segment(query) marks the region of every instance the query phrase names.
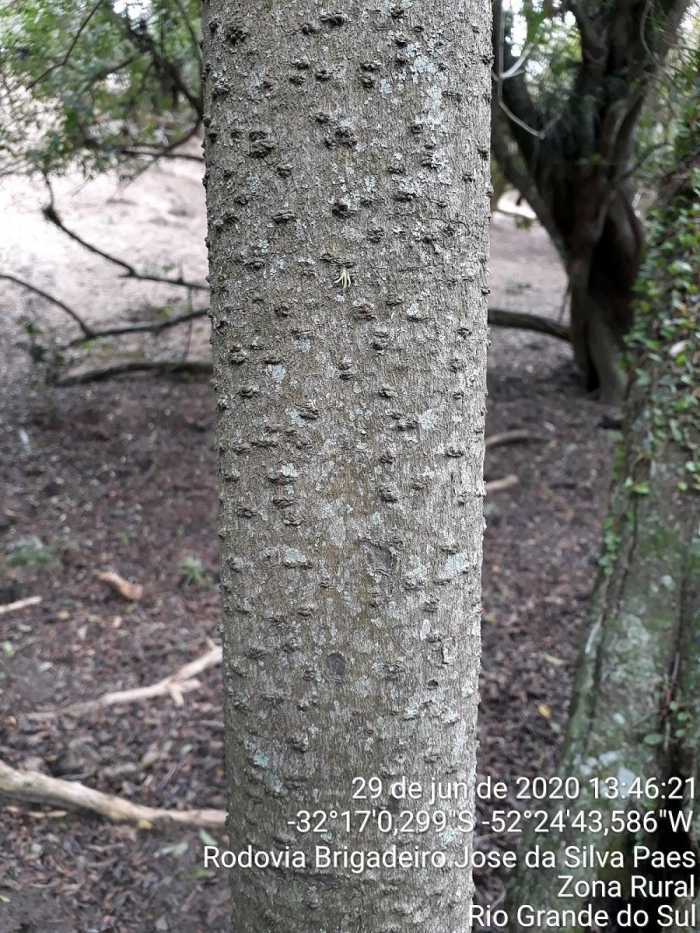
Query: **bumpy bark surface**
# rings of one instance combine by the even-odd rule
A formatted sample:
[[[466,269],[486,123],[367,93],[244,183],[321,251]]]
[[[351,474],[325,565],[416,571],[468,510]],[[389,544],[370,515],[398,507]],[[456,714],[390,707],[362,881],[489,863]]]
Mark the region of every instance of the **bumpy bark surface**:
[[[569,806],[566,830],[524,839],[522,852],[537,845],[556,854],[557,867],[541,871],[521,868],[510,890],[511,930],[527,928],[517,921],[517,908],[524,903],[543,910],[580,909],[588,905],[605,908],[613,919],[625,905],[648,912],[649,922],[631,926],[644,931],[699,929],[700,897],[694,896],[700,865],[699,748],[700,738],[700,488],[697,477],[700,424],[697,387],[700,370],[700,291],[696,258],[700,239],[699,173],[696,158],[683,165],[671,185],[674,193],[657,221],[641,288],[640,319],[633,335],[635,374],[626,403],[625,432],[605,535],[607,572],[600,576],[580,657],[566,742],[558,775],[579,779],[582,793],[575,802],[550,801],[550,814]],[[566,846],[598,853],[597,861],[567,868]],[[650,858],[635,869],[649,884],[633,883],[635,844],[659,855],[655,866]],[[632,815],[626,832],[615,831],[610,812],[642,813],[640,827]],[[610,799],[593,793],[592,779],[616,782]],[[576,897],[560,897],[563,875],[572,875],[569,895],[581,881]],[[590,815],[583,825],[571,826],[577,811]],[[625,866],[613,864],[611,853],[622,853]],[[566,923],[558,928],[575,931],[589,927]],[[649,793],[628,793],[633,788],[649,788]],[[675,793],[681,786],[687,790],[682,800]],[[613,921],[605,928],[620,929]]]
[[[346,4],[331,11],[319,3],[210,0],[204,6],[207,182],[214,366],[220,467],[223,623],[231,848],[302,852],[307,865],[232,871],[234,931],[464,931],[472,881],[467,870],[314,868],[314,846],[324,844],[335,850],[445,850],[449,860],[463,852],[464,835],[388,835],[378,832],[374,816],[361,834],[329,816],[326,835],[300,833],[287,823],[299,811],[401,811],[407,803],[388,796],[391,781],[473,781],[475,754],[482,521],[488,223],[489,125],[491,55],[489,9],[481,2]],[[378,799],[352,799],[353,778],[376,776],[384,782]]]

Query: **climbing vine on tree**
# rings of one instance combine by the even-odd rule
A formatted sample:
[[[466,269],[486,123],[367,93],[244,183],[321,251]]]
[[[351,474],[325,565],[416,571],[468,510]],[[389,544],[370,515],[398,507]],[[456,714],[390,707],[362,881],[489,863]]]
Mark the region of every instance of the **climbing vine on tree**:
[[[700,901],[688,882],[700,861],[700,817],[691,795],[669,799],[648,794],[638,798],[627,792],[632,787],[697,787],[699,779],[697,748],[700,741],[700,415],[700,169],[700,98],[696,80],[687,87],[685,131],[677,135],[674,171],[661,183],[658,208],[650,214],[648,247],[636,292],[636,317],[626,355],[630,378],[625,405],[624,431],[616,457],[611,502],[604,528],[604,553],[582,643],[569,723],[559,770],[561,776],[579,779],[582,791],[576,807],[582,812],[600,811],[605,832],[560,821],[560,829],[541,842],[561,867],[566,846],[592,847],[599,857],[576,867],[577,896],[563,906],[548,872],[520,871],[511,887],[512,905],[531,904],[542,909],[600,907],[612,917],[627,906],[646,913],[649,921],[634,928],[651,932],[689,928],[681,920],[692,905],[697,914]],[[656,860],[634,871],[634,845],[655,853]],[[601,798],[593,789],[611,778],[626,792]],[[627,831],[613,829],[614,811],[629,817],[642,813],[639,823],[627,821]],[[667,883],[663,897],[650,893],[659,882]],[[622,865],[613,875],[609,869],[613,855]],[[685,859],[672,871],[673,852]],[[523,852],[534,842],[531,837],[523,841]],[[566,926],[573,933],[582,927]]]

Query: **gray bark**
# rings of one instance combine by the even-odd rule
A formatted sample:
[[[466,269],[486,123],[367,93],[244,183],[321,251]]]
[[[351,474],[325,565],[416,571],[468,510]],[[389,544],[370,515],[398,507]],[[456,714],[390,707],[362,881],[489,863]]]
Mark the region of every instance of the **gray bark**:
[[[630,355],[634,375],[625,403],[625,437],[620,449],[606,531],[606,570],[598,581],[581,650],[566,740],[557,775],[579,780],[581,791],[573,800],[548,800],[550,818],[563,817],[563,824],[547,834],[528,833],[521,846],[519,868],[510,887],[510,931],[530,929],[530,914],[519,915],[522,904],[541,911],[604,909],[610,920],[599,927],[615,931],[620,910],[645,911],[649,921],[631,924],[633,930],[697,930],[699,923],[700,812],[698,807],[700,722],[700,496],[692,468],[700,445],[700,420],[696,402],[700,353],[700,310],[697,265],[686,282],[673,267],[691,268],[697,246],[696,194],[692,178],[700,160],[696,155],[670,178],[678,190],[655,226],[646,269],[640,283],[642,297]],[[553,854],[555,864],[537,870],[527,867],[525,853],[537,846]],[[556,925],[572,933],[591,927],[576,920]],[[636,857],[636,848],[653,852],[658,862]],[[595,852],[594,858],[580,859],[583,852]]]
[[[444,852],[448,866],[471,843],[464,832],[383,835],[374,815],[362,834],[329,817],[326,835],[300,833],[287,824],[297,811],[436,810],[425,802],[389,798],[390,784],[404,776],[428,789],[434,781],[466,782],[469,789],[460,801],[441,804],[467,811],[473,804],[479,635],[489,200],[490,19],[487,4],[476,0],[428,4],[350,2],[330,13],[321,3],[211,0],[204,5],[207,188],[214,365],[220,471],[223,631],[231,849],[303,853],[304,866],[232,871],[233,929],[242,931],[466,931],[471,872],[433,867],[366,869],[316,867],[315,849]],[[353,778],[381,778],[377,800],[352,799]]]

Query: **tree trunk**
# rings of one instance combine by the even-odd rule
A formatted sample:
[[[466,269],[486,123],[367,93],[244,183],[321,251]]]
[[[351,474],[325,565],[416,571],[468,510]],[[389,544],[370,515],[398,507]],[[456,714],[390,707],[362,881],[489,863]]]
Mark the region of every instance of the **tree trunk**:
[[[622,384],[617,358],[632,321],[631,303],[644,240],[643,225],[635,214],[631,184],[636,126],[648,89],[676,35],[682,17],[689,4],[686,0],[658,0],[652,16],[645,0],[627,0],[603,5],[585,0],[573,0],[564,6],[575,19],[580,42],[580,61],[570,61],[570,88],[552,99],[542,81],[541,93],[533,94],[510,41],[510,22],[500,0],[494,0],[494,48],[496,59],[492,150],[506,178],[527,198],[558,251],[568,275],[571,300],[571,334],[575,360],[588,391],[596,391],[601,401],[613,404],[621,400]]]
[[[700,281],[697,264],[700,174],[697,157],[673,179],[674,195],[654,223],[650,250],[641,284],[640,317],[633,333],[634,379],[626,404],[626,432],[618,463],[610,513],[605,526],[604,569],[596,591],[581,652],[568,732],[558,776],[577,780],[580,790],[564,802],[550,800],[545,826],[553,830],[546,835],[529,832],[519,852],[519,870],[511,889],[511,930],[530,929],[530,910],[558,910],[558,930],[589,930],[589,918],[561,917],[562,910],[602,909],[608,914],[602,929],[699,930],[700,815],[694,798],[700,791],[700,538],[700,473],[697,460],[700,438],[697,385],[700,368]],[[550,853],[535,871],[526,861],[536,845]],[[623,923],[626,911],[637,912],[633,923]]]
[[[350,2],[333,13],[314,0],[280,4],[255,0],[208,0],[204,6],[207,190],[222,557],[223,638],[231,851],[258,853],[258,865],[281,856],[280,866],[232,869],[233,931],[465,931],[471,891],[470,872],[453,867],[471,841],[460,831],[415,833],[415,811],[428,812],[432,782],[459,784],[460,800],[444,807],[472,808],[475,765],[482,521],[488,223],[490,26],[488,6],[478,0],[418,5]],[[405,800],[403,778],[420,786],[420,796]],[[397,852],[403,868],[389,867]]]

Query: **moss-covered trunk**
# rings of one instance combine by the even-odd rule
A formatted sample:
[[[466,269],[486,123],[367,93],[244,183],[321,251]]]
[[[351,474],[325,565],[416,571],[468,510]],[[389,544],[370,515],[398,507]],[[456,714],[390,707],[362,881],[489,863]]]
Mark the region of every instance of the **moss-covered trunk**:
[[[700,440],[700,270],[697,259],[700,248],[700,158],[688,159],[672,181],[654,223],[652,243],[640,287],[639,318],[632,341],[631,360],[634,375],[627,399],[625,431],[616,466],[611,510],[604,529],[605,554],[581,652],[569,727],[558,776],[570,779],[568,799],[550,800],[538,834],[531,819],[519,853],[519,868],[509,892],[510,929],[700,930],[700,803],[699,745],[700,739],[700,477],[697,453]]]

